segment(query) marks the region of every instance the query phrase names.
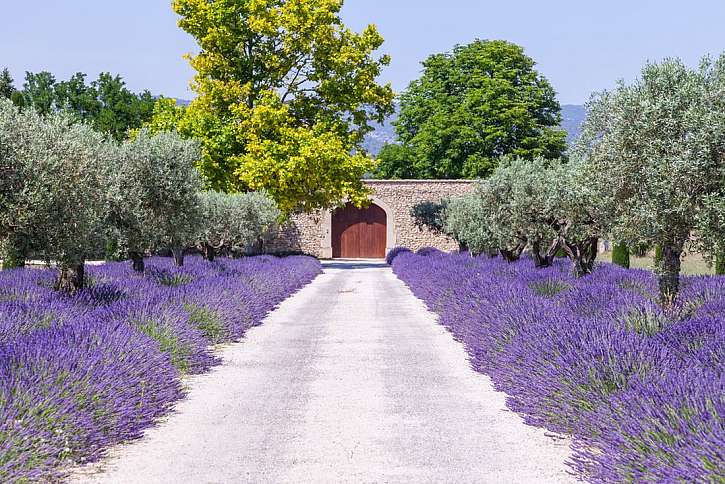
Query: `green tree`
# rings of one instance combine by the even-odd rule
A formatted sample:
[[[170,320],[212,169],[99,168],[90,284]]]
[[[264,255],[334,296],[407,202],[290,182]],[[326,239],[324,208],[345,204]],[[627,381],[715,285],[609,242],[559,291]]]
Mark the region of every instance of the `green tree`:
[[[201,230],[197,240],[197,246],[207,260],[213,260],[216,254],[221,251],[228,252],[253,252],[276,232],[281,214],[275,201],[264,192],[250,192],[242,194],[229,194],[212,191],[208,191],[201,194],[202,219]]]
[[[126,138],[129,130],[140,127],[152,117],[155,102],[155,98],[147,91],[135,94],[126,88],[125,83],[119,75],[114,76],[109,73],[100,73],[98,80],[92,82],[92,88],[97,92],[97,102],[101,105],[93,118],[93,125],[102,132],[107,133],[117,140],[122,140]]]
[[[202,187],[200,176],[193,163],[201,156],[197,142],[183,139],[175,132],[160,132],[153,135],[143,128],[133,140],[125,142],[121,148],[121,160],[112,192],[112,226],[118,238],[118,247],[132,259],[134,270],[143,270],[143,254],[150,249],[167,249],[173,251],[176,265],[183,265],[185,250],[194,244],[201,225],[201,211],[199,193]]]
[[[86,75],[80,72],[73,75],[69,80],[58,82],[54,87],[54,104],[56,108],[73,113],[80,120],[93,123],[98,115],[101,107],[100,103],[97,98],[97,92],[94,87],[87,85],[85,81]]]
[[[9,99],[15,91],[14,81],[10,73],[8,68],[4,68],[0,73],[0,98]]]
[[[23,86],[24,106],[33,107],[36,111],[42,115],[47,115],[54,111],[56,105],[55,100],[55,94],[56,78],[49,72],[43,71],[38,73],[26,72],[25,82]]]
[[[388,179],[411,179],[415,178],[419,175],[413,162],[415,158],[414,152],[410,147],[395,143],[386,143],[381,149],[377,156],[378,160],[376,175]]]
[[[717,275],[725,275],[725,192],[709,194],[705,199],[703,208],[698,215],[697,220],[697,244],[698,248],[709,262],[713,264]]]
[[[11,93],[13,102],[20,107],[30,106],[43,115],[62,110],[72,114],[77,120],[86,122],[103,133],[108,134],[118,141],[124,140],[130,130],[137,130],[152,118],[154,107],[157,99],[148,91],[136,94],[127,89],[121,76],[101,73],[98,79],[87,85],[86,75],[80,72],[75,74],[68,80],[58,82],[52,74],[46,71],[37,73],[27,72],[23,90]]]
[[[51,113],[43,118],[34,110],[20,110],[8,101],[0,100],[0,164],[0,238],[6,247],[10,244],[16,254],[23,254],[31,249],[42,255],[48,263],[58,264],[59,272],[56,288],[72,292],[84,286],[84,260],[90,251],[101,245],[103,216],[107,211],[108,168],[106,146],[103,136],[84,124],[76,123],[66,114]]]
[[[612,263],[620,266],[626,268],[630,268],[630,253],[629,249],[627,245],[622,243],[618,243],[613,246],[612,251]]]
[[[486,177],[493,172],[502,156],[511,155],[533,160],[536,156],[552,159],[561,157],[566,147],[565,134],[558,126],[560,122],[560,108],[554,90],[547,80],[534,69],[535,62],[524,54],[523,48],[505,41],[478,40],[468,45],[455,47],[452,52],[433,55],[423,62],[424,70],[422,77],[412,82],[400,97],[401,110],[399,119],[395,123],[397,137],[404,148],[385,152],[377,177],[396,177],[402,173],[413,178],[467,178]]]
[[[509,263],[517,260],[527,247],[537,267],[549,267],[560,250],[572,260],[573,272],[577,277],[592,273],[597,253],[599,236],[603,231],[606,213],[591,202],[592,194],[585,181],[580,163],[562,163],[557,160],[547,160],[537,157],[532,160],[503,158],[499,166],[490,177],[480,182],[473,192],[461,198],[451,200],[444,212],[444,229],[475,253],[498,251]]]
[[[705,58],[698,69],[688,69],[680,60],[674,59],[644,66],[640,78],[630,85],[620,83],[615,90],[595,95],[589,104],[588,115],[575,153],[588,165],[588,178],[596,196],[591,203],[606,207],[613,216],[611,227],[613,238],[633,246],[643,243],[661,246],[661,260],[658,264],[660,297],[664,303],[672,302],[679,289],[679,277],[682,251],[694,244],[692,236],[711,198],[725,192],[725,53],[715,62]],[[716,248],[711,245],[702,248],[710,251]]]
[[[199,165],[211,188],[224,191],[268,190],[285,212],[294,209],[311,210],[336,204],[346,197],[360,203],[368,193],[360,179],[375,166],[361,151],[361,144],[373,121],[382,122],[392,111],[392,88],[375,82],[382,68],[390,62],[388,56],[374,57],[383,40],[373,25],[358,34],[345,27],[340,18],[341,0],[220,0],[211,3],[205,0],[175,0],[172,7],[181,17],[179,26],[197,39],[201,52],[188,58],[197,72],[192,85],[198,96],[187,109],[177,128],[181,134],[201,139],[203,152]]]

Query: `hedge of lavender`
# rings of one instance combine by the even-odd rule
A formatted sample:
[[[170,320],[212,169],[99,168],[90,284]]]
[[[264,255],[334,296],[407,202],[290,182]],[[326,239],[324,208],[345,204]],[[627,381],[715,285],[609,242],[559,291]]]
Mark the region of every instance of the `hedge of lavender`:
[[[23,269],[0,272],[0,482],[56,479],[68,466],[97,459],[109,445],[135,438],[184,395],[179,376],[203,372],[216,363],[210,344],[238,340],[249,327],[257,325],[270,310],[321,272],[319,262],[309,257],[278,258],[263,256],[236,260],[220,259],[212,263],[189,257],[185,266],[177,269],[169,259],[155,258],[148,260],[145,275],[134,273],[128,263],[113,263],[88,268],[90,286],[71,297],[51,290],[56,275],[53,270]]]
[[[594,482],[725,482],[725,380],[722,373],[725,362],[725,277],[685,277],[677,306],[665,311],[657,305],[657,282],[649,271],[623,269],[609,264],[600,264],[592,276],[574,280],[568,262],[560,261],[549,269],[536,269],[530,259],[508,264],[500,259],[434,253],[424,255],[401,252],[393,262],[394,272],[440,317],[440,321],[465,345],[474,368],[491,376],[498,390],[508,393],[508,405],[530,424],[574,436],[572,471]]]

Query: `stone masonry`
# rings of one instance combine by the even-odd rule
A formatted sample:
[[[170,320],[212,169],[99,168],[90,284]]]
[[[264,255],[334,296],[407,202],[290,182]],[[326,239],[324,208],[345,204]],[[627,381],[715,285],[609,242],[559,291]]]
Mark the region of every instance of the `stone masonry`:
[[[439,202],[444,199],[463,195],[471,190],[475,184],[472,180],[366,180],[365,182],[372,190],[371,201],[386,211],[388,228],[387,239],[387,250],[397,246],[403,246],[415,250],[425,247],[434,247],[447,251],[458,249],[458,244],[448,237],[416,227],[410,213],[413,206],[424,201]],[[327,211],[321,211],[313,214],[305,214],[293,215],[290,219],[280,230],[278,237],[267,245],[267,250],[271,252],[301,252],[321,258],[331,258],[331,219],[334,215]]]

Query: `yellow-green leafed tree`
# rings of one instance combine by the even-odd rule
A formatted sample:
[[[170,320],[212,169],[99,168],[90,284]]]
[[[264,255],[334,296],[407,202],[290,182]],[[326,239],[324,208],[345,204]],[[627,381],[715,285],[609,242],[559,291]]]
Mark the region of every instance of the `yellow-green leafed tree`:
[[[308,211],[337,204],[345,198],[361,203],[368,194],[360,178],[375,167],[360,146],[372,122],[380,122],[392,112],[393,88],[377,83],[381,69],[389,63],[389,56],[374,54],[384,41],[373,25],[358,33],[349,30],[340,19],[341,0],[174,0],[173,8],[180,17],[179,26],[197,39],[201,52],[188,56],[192,66],[197,72],[191,85],[198,96],[174,123],[183,135],[198,138],[203,145],[203,155],[198,166],[212,188],[231,192],[264,189],[274,197],[284,211],[302,210]],[[158,110],[161,126],[179,114],[167,107]]]

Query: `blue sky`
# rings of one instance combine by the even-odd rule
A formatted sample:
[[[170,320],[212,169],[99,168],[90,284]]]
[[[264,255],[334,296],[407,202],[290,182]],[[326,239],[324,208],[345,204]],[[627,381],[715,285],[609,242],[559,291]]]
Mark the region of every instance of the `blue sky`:
[[[509,40],[522,45],[555,87],[562,103],[584,103],[591,92],[612,86],[617,79],[633,80],[645,61],[676,55],[692,66],[706,53],[715,55],[725,50],[725,0],[589,0],[445,0],[346,0],[342,17],[355,30],[374,22],[387,40],[382,50],[392,55],[393,62],[382,77],[400,91],[420,73],[420,61],[431,53],[448,51],[455,44],[468,42],[476,38]],[[190,99],[188,82],[193,73],[181,55],[196,48],[193,40],[178,28],[168,0],[37,0],[33,1],[3,0],[0,28],[0,67],[8,66],[17,81],[27,71],[49,70],[62,80],[80,70],[94,78],[100,70],[121,74],[133,90],[149,89],[157,94]]]

